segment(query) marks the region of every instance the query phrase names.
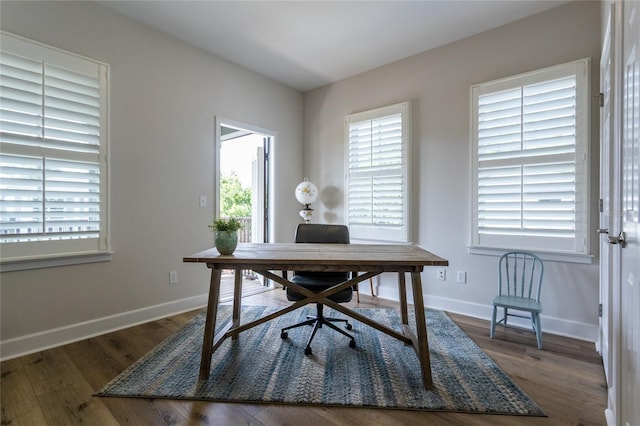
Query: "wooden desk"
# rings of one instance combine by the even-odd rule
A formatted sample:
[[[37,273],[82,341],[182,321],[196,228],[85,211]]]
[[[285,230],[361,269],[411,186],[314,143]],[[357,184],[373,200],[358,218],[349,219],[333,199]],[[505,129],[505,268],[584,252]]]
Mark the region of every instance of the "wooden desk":
[[[422,288],[421,272],[425,266],[447,266],[449,262],[414,245],[324,244],[290,243],[267,243],[263,244],[239,244],[233,255],[221,255],[213,248],[185,257],[182,261],[206,263],[211,270],[211,277],[199,377],[202,381],[209,377],[212,355],[226,338],[237,339],[239,333],[308,304],[320,302],[357,320],[408,344],[413,345],[421,365],[422,376],[425,389],[431,389],[432,382]],[[403,326],[400,333],[328,299],[328,296],[384,272],[397,272],[400,301],[400,312]],[[308,298],[296,302],[274,313],[247,324],[240,325],[241,271],[251,269],[266,278],[292,288]],[[314,293],[270,271],[292,271],[290,270],[364,272],[321,293]],[[228,325],[214,336],[220,289],[220,278],[222,269],[235,269],[234,294],[232,320]],[[415,334],[408,323],[407,297],[405,279],[405,273],[410,273],[413,293],[416,324]]]

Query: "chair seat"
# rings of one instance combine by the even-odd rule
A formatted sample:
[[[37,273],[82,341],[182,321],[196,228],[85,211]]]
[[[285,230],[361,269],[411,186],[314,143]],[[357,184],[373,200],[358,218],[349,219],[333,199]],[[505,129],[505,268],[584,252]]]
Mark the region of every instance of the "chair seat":
[[[302,286],[313,292],[318,293],[344,281],[347,279],[344,275],[335,275],[335,277],[330,277],[330,280],[320,283],[312,277],[310,277],[299,275],[292,277],[291,282]],[[352,288],[348,286],[348,288],[333,294],[328,298],[331,300],[338,303],[345,303],[351,301],[353,293]],[[287,287],[286,295],[288,301],[296,301],[304,299],[306,297],[296,292],[290,287]]]
[[[342,273],[324,273],[327,275],[321,275],[305,272],[296,274],[291,278],[291,282],[302,286],[311,289],[312,291],[319,292],[337,284],[341,283],[349,279],[348,274]]]
[[[503,307],[530,312],[534,312],[541,313],[543,309],[541,303],[533,299],[511,296],[497,296],[493,301],[493,305]]]

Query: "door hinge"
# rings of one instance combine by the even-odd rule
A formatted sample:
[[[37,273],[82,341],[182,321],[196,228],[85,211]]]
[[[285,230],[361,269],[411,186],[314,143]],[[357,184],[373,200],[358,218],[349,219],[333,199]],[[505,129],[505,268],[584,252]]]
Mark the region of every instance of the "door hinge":
[[[603,313],[603,305],[600,303],[598,306],[598,317],[602,317]]]
[[[603,93],[599,93],[597,96],[599,99],[599,105],[600,107],[604,107],[604,95]]]
[[[603,212],[604,210],[604,201],[601,197],[599,200],[599,212]]]

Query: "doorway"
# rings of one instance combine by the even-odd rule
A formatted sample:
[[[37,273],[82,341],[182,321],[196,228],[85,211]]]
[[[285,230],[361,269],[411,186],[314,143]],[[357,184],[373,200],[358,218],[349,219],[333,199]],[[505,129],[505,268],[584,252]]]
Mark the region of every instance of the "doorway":
[[[261,243],[268,242],[269,230],[269,153],[274,137],[269,131],[251,125],[216,117],[215,204],[215,217],[237,217],[242,223],[244,228],[239,231],[238,243]],[[243,271],[243,296],[270,289],[269,281],[251,271]],[[226,286],[224,281],[233,281],[233,272],[228,270],[226,275],[223,271],[223,282],[221,300],[232,297],[233,285]]]

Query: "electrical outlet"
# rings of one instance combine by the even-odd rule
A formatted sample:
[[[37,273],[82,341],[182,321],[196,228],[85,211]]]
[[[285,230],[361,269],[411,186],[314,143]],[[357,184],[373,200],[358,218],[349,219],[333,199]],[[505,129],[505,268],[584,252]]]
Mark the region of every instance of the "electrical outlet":
[[[206,207],[207,205],[207,196],[205,195],[200,195],[199,200],[199,206],[202,207]]]
[[[464,271],[457,271],[457,282],[460,283],[466,283],[466,272]]]
[[[438,276],[438,280],[442,281],[446,281],[446,269],[438,269],[437,272]]]
[[[170,284],[176,284],[178,281],[178,275],[177,271],[171,271],[169,275],[169,280]]]

